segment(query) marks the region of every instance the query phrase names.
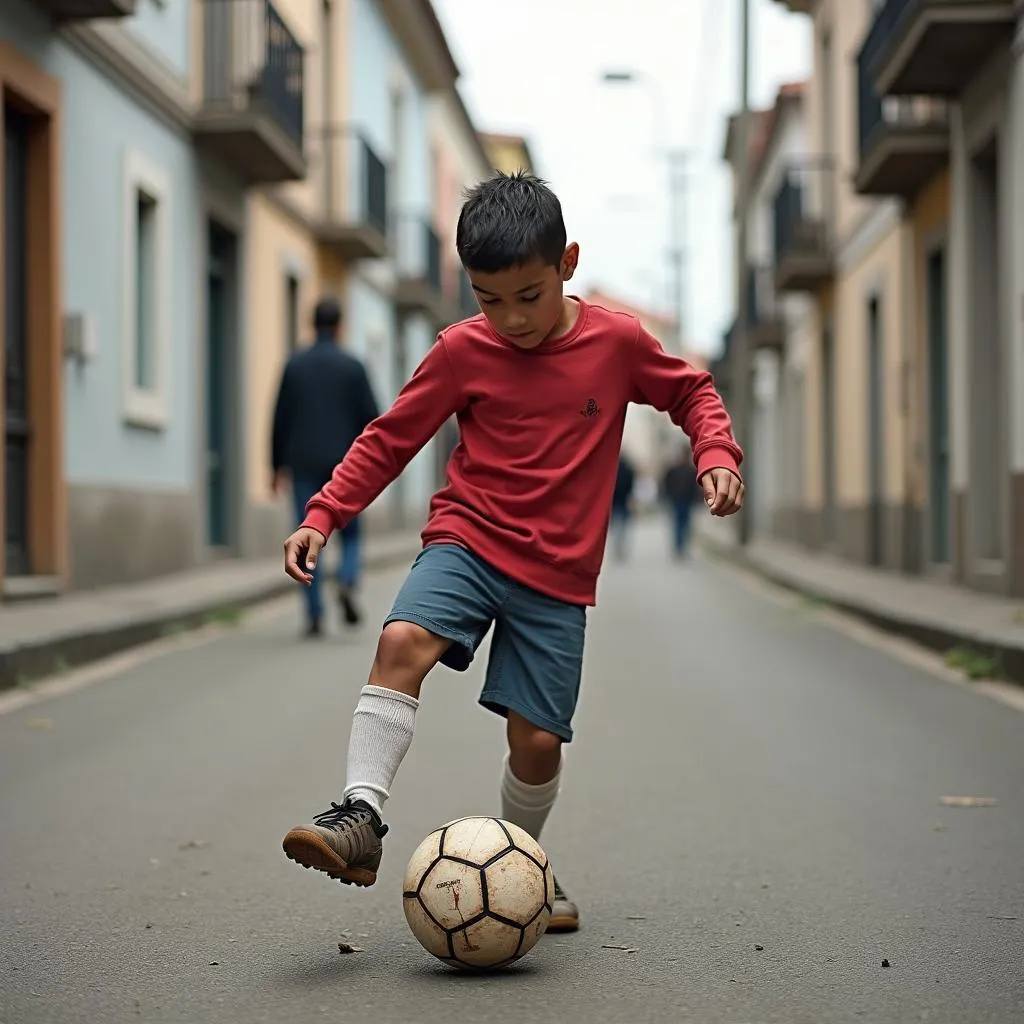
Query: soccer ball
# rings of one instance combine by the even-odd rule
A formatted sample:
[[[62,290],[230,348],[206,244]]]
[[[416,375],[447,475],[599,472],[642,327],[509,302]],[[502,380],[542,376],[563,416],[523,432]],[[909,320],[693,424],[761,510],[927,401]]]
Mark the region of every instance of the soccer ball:
[[[526,954],[546,931],[552,910],[555,880],[545,852],[531,836],[514,824],[494,817],[468,817],[452,821],[427,836],[414,852],[405,872],[403,902],[406,919],[415,937],[428,952],[451,966],[472,969],[490,969],[509,965]]]

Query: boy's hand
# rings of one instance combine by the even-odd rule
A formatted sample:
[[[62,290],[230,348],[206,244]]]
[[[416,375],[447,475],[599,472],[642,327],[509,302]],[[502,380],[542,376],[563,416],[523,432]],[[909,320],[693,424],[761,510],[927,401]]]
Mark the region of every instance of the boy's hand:
[[[734,514],[742,507],[745,491],[745,487],[740,478],[729,470],[722,468],[716,468],[708,471],[703,475],[701,481],[707,505],[711,514],[722,517]]]
[[[309,586],[313,581],[313,577],[308,570],[315,569],[318,555],[326,542],[326,538],[317,530],[307,527],[297,529],[284,543],[285,561],[285,570],[288,576]]]

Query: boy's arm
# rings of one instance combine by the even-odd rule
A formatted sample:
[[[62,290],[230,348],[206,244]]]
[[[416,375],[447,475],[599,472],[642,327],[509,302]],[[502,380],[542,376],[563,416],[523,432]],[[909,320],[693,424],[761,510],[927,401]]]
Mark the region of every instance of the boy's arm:
[[[679,357],[666,353],[658,341],[638,324],[631,360],[633,392],[632,401],[651,406],[667,414],[690,438],[698,480],[711,469],[723,468],[740,477],[739,467],[744,455],[733,436],[730,418],[708,372],[699,370]]]
[[[432,347],[389,409],[367,426],[335,469],[330,480],[307,504],[303,527],[314,528],[327,539],[335,528],[341,528],[362,511],[397,477],[408,463],[433,436],[445,420],[463,405],[463,397],[457,384],[444,339],[440,338]]]

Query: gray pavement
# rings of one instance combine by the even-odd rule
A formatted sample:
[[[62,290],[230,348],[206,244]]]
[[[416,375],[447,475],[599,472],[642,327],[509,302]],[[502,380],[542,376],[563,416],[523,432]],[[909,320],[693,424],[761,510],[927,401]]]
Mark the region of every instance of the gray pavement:
[[[771,537],[755,536],[745,548],[738,545],[733,521],[701,517],[698,532],[701,540],[714,552],[734,560],[776,584],[826,602],[886,630],[903,635],[922,645],[944,653],[961,646],[997,661],[999,676],[1024,685],[1024,600],[986,594],[941,579],[921,575],[913,576],[859,564],[826,552],[812,550]]]
[[[228,559],[142,582],[74,592],[57,597],[17,602],[0,607],[0,691],[14,688],[59,672],[107,657],[155,639],[235,616],[243,608],[269,600],[292,589],[284,570],[281,556],[259,559]],[[368,569],[388,567],[413,557],[420,544],[417,532],[377,533],[369,532],[364,559]],[[328,547],[329,565],[335,565],[336,544]]]
[[[1024,715],[835,631],[794,601],[769,598],[733,569],[705,562],[674,566],[665,558],[661,533],[646,525],[631,563],[608,565],[590,631],[585,687],[561,800],[543,840],[562,881],[583,906],[583,929],[575,936],[548,936],[515,969],[485,979],[456,975],[421,951],[406,928],[399,898],[402,869],[414,846],[436,824],[463,814],[494,813],[502,744],[501,722],[476,706],[483,659],[464,677],[440,669],[427,683],[415,741],[388,807],[384,869],[375,889],[354,892],[293,866],[280,853],[281,835],[338,796],[350,716],[374,646],[375,628],[310,645],[297,639],[298,605],[290,601],[202,645],[186,646],[77,691],[0,716],[0,1016],[4,1024],[365,1021],[396,1022],[670,1022],[674,1024],[1019,1023],[1024,1013]],[[366,597],[374,622],[383,617],[402,572],[390,571],[370,580]],[[939,803],[943,795],[995,797],[995,807],[951,808]],[[343,957],[337,943],[347,938],[363,950]]]

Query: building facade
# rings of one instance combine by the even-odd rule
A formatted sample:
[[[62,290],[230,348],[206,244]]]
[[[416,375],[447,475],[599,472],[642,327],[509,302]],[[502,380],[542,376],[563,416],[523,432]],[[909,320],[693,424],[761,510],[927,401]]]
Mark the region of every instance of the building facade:
[[[482,133],[481,139],[490,161],[495,169],[507,174],[520,170],[537,173],[535,163],[527,140],[522,136],[514,134]]]
[[[388,404],[442,327],[463,315],[458,283],[445,276],[440,217],[447,226],[466,173],[437,177],[452,145],[482,168],[485,161],[457,92],[458,73],[429,0],[7,0],[0,11],[0,93],[3,121],[4,384],[0,398],[5,424],[2,587],[7,598],[149,578],[215,559],[276,553],[293,514],[289,503],[270,495],[269,432],[278,379],[287,353],[310,339],[312,306],[324,294],[342,299],[347,342],[367,362],[381,405]],[[381,528],[411,522],[423,511],[437,477],[437,453],[428,449],[370,515]],[[458,132],[437,132],[436,98],[457,114]]]
[[[1024,317],[1024,119],[1021,3],[981,0],[958,5],[900,0],[851,5],[838,0],[778,0],[812,19],[815,69],[805,91],[806,147],[800,157],[789,156],[772,200],[772,275],[777,296],[803,295],[809,307],[798,323],[788,316],[780,356],[783,386],[773,391],[785,441],[775,441],[784,487],[754,506],[758,527],[862,563],[904,572],[932,574],[995,593],[1024,594],[1024,499],[1021,494],[1024,430],[1021,399]],[[802,422],[803,481],[787,475],[782,452],[793,444],[793,423]],[[802,395],[790,383],[796,353],[800,353]]]
[[[345,311],[344,338],[351,352],[364,360],[381,407],[388,406],[436,339],[438,330],[462,317],[457,281],[450,281],[447,224],[464,179],[451,171],[466,149],[481,155],[456,87],[459,73],[430,3],[424,0],[333,0],[318,7],[318,23],[305,28],[325,42],[320,61],[307,64],[307,125],[309,172],[302,181],[263,188],[250,198],[254,253],[259,253],[252,283],[257,327],[249,338],[256,369],[249,381],[247,455],[251,483],[247,496],[252,524],[250,551],[275,551],[293,515],[288,500],[274,500],[266,487],[270,421],[280,371],[290,349],[309,340],[311,310],[321,295],[339,298]],[[377,528],[413,526],[421,519],[438,480],[439,442],[432,440],[366,513]],[[458,133],[438,131],[438,123],[446,123],[443,112],[461,120]],[[314,5],[292,1],[306,13]]]
[[[5,292],[5,532],[4,580],[8,592],[121,582],[169,571],[198,561],[203,545],[195,475],[197,439],[192,405],[198,370],[194,339],[197,326],[200,174],[193,147],[189,76],[192,49],[190,4],[10,2],[0,12],[0,76],[3,80],[5,197],[3,243],[7,274]],[[56,20],[66,6],[79,17]]]

